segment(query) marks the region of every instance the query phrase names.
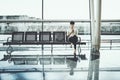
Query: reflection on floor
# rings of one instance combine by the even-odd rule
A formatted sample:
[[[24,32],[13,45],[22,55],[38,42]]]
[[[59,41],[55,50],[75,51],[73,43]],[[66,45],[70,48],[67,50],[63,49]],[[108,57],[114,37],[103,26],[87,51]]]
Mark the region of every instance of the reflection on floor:
[[[79,59],[80,62],[80,58],[82,60],[87,60],[86,55],[84,54],[80,54],[82,55],[78,55],[77,54],[78,58],[77,57],[75,59],[73,55],[42,55],[44,56],[40,55],[4,55],[4,58],[0,60],[3,61],[8,61],[6,60],[10,61],[8,62],[13,61],[15,65],[37,65],[39,61],[41,65],[45,64],[43,65],[49,65],[53,63],[54,64],[65,64],[67,59],[74,60],[78,61],[76,60]]]
[[[86,52],[86,55],[85,53],[87,60],[82,60],[81,56],[77,55],[77,59],[75,59],[74,60],[73,55],[64,54],[66,55],[56,55],[59,53],[52,55],[43,55],[45,56],[37,55],[16,55],[13,53],[14,54],[10,56],[2,54],[2,51],[0,55],[3,57],[1,57],[0,66],[0,80],[87,80],[87,76],[88,72],[87,70],[89,61],[89,57]],[[100,60],[100,80],[119,80],[120,68],[120,64],[117,63],[119,59],[120,53],[119,55],[119,50],[101,50],[100,53],[101,53]]]

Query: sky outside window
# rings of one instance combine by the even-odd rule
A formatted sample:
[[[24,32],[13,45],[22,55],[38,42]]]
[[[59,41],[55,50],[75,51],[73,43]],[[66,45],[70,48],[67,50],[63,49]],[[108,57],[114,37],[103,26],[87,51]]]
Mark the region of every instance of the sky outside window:
[[[47,19],[89,19],[89,0],[44,0],[44,18]],[[29,16],[41,18],[42,16],[41,17],[42,5],[42,0],[0,0],[0,15],[27,15]],[[102,19],[120,19],[120,14],[119,16],[120,12],[119,7],[120,7],[119,2],[120,4],[120,0],[102,0]]]

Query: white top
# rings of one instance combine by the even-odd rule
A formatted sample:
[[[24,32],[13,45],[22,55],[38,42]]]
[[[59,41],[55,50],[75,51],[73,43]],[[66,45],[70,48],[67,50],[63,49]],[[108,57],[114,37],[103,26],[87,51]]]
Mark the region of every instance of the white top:
[[[76,29],[74,29],[74,32],[72,32],[72,29],[70,29],[67,31],[67,36],[69,33],[71,33],[69,36],[69,37],[71,37],[75,35],[77,36],[78,34]],[[72,33],[71,32],[72,32]]]

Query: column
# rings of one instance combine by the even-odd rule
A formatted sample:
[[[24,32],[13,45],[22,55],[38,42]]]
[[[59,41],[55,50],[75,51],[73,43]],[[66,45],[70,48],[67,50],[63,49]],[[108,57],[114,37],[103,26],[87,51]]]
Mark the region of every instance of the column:
[[[94,76],[94,80],[99,80],[99,65],[100,59],[99,61],[100,57],[100,51],[99,53],[100,46],[100,42],[101,28],[101,0],[96,0],[95,3],[96,1],[96,5],[94,8],[94,1],[95,0],[90,0],[90,9],[91,23],[91,41],[92,39],[91,44],[91,49],[90,60],[89,65],[88,76],[87,80],[92,80],[93,76]],[[95,12],[94,9],[96,6],[96,8]],[[96,15],[93,14],[96,12]],[[93,74],[94,72],[94,75]]]

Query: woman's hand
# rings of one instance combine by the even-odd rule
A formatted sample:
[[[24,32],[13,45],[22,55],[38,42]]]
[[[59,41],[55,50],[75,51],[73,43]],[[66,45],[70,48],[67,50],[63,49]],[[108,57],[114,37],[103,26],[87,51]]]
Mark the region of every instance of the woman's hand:
[[[75,32],[74,31],[74,29],[72,29],[71,33]]]

